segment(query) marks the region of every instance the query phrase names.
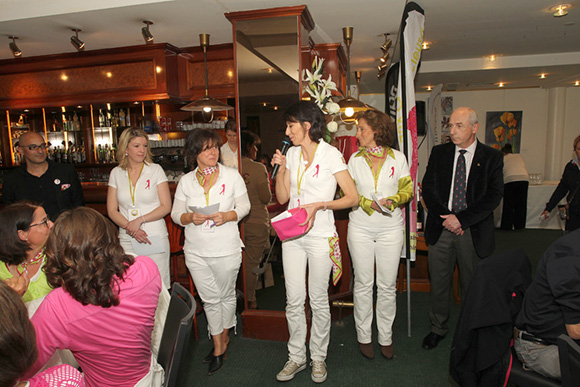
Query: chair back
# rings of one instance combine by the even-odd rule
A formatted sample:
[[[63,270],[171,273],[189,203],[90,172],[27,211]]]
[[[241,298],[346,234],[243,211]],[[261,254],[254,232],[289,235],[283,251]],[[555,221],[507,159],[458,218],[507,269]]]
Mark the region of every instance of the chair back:
[[[170,215],[167,215],[165,218],[166,225],[168,233],[168,237],[170,244],[170,253],[173,254],[183,251],[184,238],[183,233],[183,227],[173,222]]]
[[[580,347],[569,335],[561,334],[557,340],[560,360],[560,364],[562,380],[562,386],[567,387],[578,386],[580,379]]]
[[[163,386],[168,387],[176,386],[181,360],[188,349],[193,323],[193,319],[196,309],[196,302],[193,296],[182,286],[178,283],[174,283],[172,289],[171,298],[159,350],[158,363],[165,369],[165,380]]]

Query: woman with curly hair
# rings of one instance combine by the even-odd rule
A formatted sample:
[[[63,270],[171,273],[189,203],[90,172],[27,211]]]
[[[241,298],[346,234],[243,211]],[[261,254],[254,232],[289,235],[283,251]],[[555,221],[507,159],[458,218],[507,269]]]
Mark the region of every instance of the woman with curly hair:
[[[359,204],[349,213],[348,246],[351,254],[354,272],[354,315],[360,351],[367,358],[374,358],[372,339],[373,304],[373,290],[375,283],[375,266],[377,291],[376,306],[376,319],[378,331],[378,340],[383,358],[393,359],[392,328],[396,311],[396,281],[404,235],[401,207],[413,197],[413,186],[405,154],[391,148],[395,135],[395,123],[387,114],[374,110],[367,110],[357,115],[358,122],[356,135],[361,149],[349,159],[348,168],[355,182],[359,195]],[[386,214],[373,198],[378,199],[380,205],[387,210]]]
[[[42,268],[45,263],[45,247],[52,224],[43,207],[38,204],[27,201],[12,203],[0,210],[0,234],[3,240],[0,244],[0,278],[13,288],[23,299],[27,306],[30,316],[32,316],[44,298],[52,289],[48,284]]]
[[[119,242],[117,227],[94,209],[80,207],[61,214],[55,224],[47,244],[47,261],[45,269],[48,283],[55,288],[45,299],[32,319],[37,335],[38,359],[28,375],[32,375],[46,363],[57,349],[70,349],[84,372],[86,385],[90,387],[114,387],[133,386],[149,373],[151,358],[151,337],[161,284],[160,274],[155,263],[149,257],[126,255]]]

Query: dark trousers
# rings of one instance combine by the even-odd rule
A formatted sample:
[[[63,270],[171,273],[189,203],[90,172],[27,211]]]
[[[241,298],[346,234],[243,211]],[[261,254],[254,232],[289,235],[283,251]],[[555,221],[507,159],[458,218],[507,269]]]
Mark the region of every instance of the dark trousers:
[[[527,205],[528,187],[529,183],[526,181],[519,181],[515,182],[506,183],[504,187],[503,206],[501,224],[500,228],[503,230],[517,230],[525,228],[527,212]]]
[[[465,295],[476,267],[481,260],[475,251],[471,235],[471,230],[467,229],[462,236],[458,236],[444,229],[436,244],[429,245],[428,256],[428,264],[430,279],[430,312],[431,332],[445,336],[449,329],[448,324],[451,296],[453,288],[453,274],[457,263],[458,267],[462,294]]]

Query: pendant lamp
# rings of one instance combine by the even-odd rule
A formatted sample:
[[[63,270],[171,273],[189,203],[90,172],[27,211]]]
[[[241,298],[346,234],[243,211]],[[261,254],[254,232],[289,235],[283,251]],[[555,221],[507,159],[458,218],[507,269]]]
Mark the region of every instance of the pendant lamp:
[[[340,118],[345,123],[354,123],[356,120],[356,113],[369,109],[369,106],[355,98],[351,97],[350,84],[350,47],[353,37],[353,27],[343,27],[343,37],[347,52],[347,97],[339,101],[338,103],[340,107]]]
[[[213,111],[225,111],[234,109],[232,106],[217,100],[209,96],[208,89],[208,81],[207,58],[207,49],[209,45],[209,34],[200,34],[200,46],[202,47],[204,56],[205,76],[205,96],[182,107],[181,110],[186,111],[209,113],[211,113],[210,122],[213,118]]]

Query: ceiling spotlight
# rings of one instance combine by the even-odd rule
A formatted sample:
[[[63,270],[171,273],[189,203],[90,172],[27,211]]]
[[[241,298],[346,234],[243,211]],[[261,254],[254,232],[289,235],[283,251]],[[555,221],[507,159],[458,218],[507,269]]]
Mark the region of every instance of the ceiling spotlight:
[[[383,33],[385,34],[381,34],[385,37],[385,43],[380,47],[382,51],[386,53],[388,51],[392,44],[392,40],[388,38],[389,34],[387,33]]]
[[[575,81],[574,86],[580,86],[580,81]]]
[[[492,54],[492,56],[491,54],[489,58],[490,60],[491,61],[495,61],[496,60],[496,56]]]
[[[561,4],[550,8],[550,12],[554,12],[553,15],[555,17],[562,17],[567,15],[568,13],[567,9],[571,8],[573,6],[570,4]]]
[[[388,66],[386,63],[383,63],[379,65],[378,64],[377,68],[379,72],[383,71],[387,71],[386,70]]]
[[[382,64],[386,64],[390,56],[391,55],[387,52],[385,52],[385,54],[379,59]]]
[[[75,35],[71,36],[70,41],[71,39],[71,43],[77,50],[78,51],[84,51],[85,45],[85,43],[79,39],[78,34],[78,33],[82,31],[81,29],[72,28],[71,31],[75,32]]]
[[[432,91],[432,86],[428,85],[430,86],[427,86],[427,91]]]
[[[424,41],[422,44],[422,50],[425,51],[429,50],[430,48],[431,42]]]
[[[150,30],[149,26],[155,23],[152,23],[154,22],[148,20],[144,20],[143,23],[146,24],[146,27],[142,27],[141,31],[142,33],[143,38],[147,45],[148,44],[153,44],[154,38]]]
[[[545,73],[541,73],[543,74],[540,74],[539,78],[541,79],[545,79],[546,78],[546,74]]]
[[[504,83],[502,82],[501,81],[498,85],[498,87],[504,87]]]
[[[13,41],[9,43],[9,47],[14,57],[20,57],[22,54],[22,52],[18,47],[15,42],[16,39],[20,39],[16,36],[11,36],[7,37]]]

